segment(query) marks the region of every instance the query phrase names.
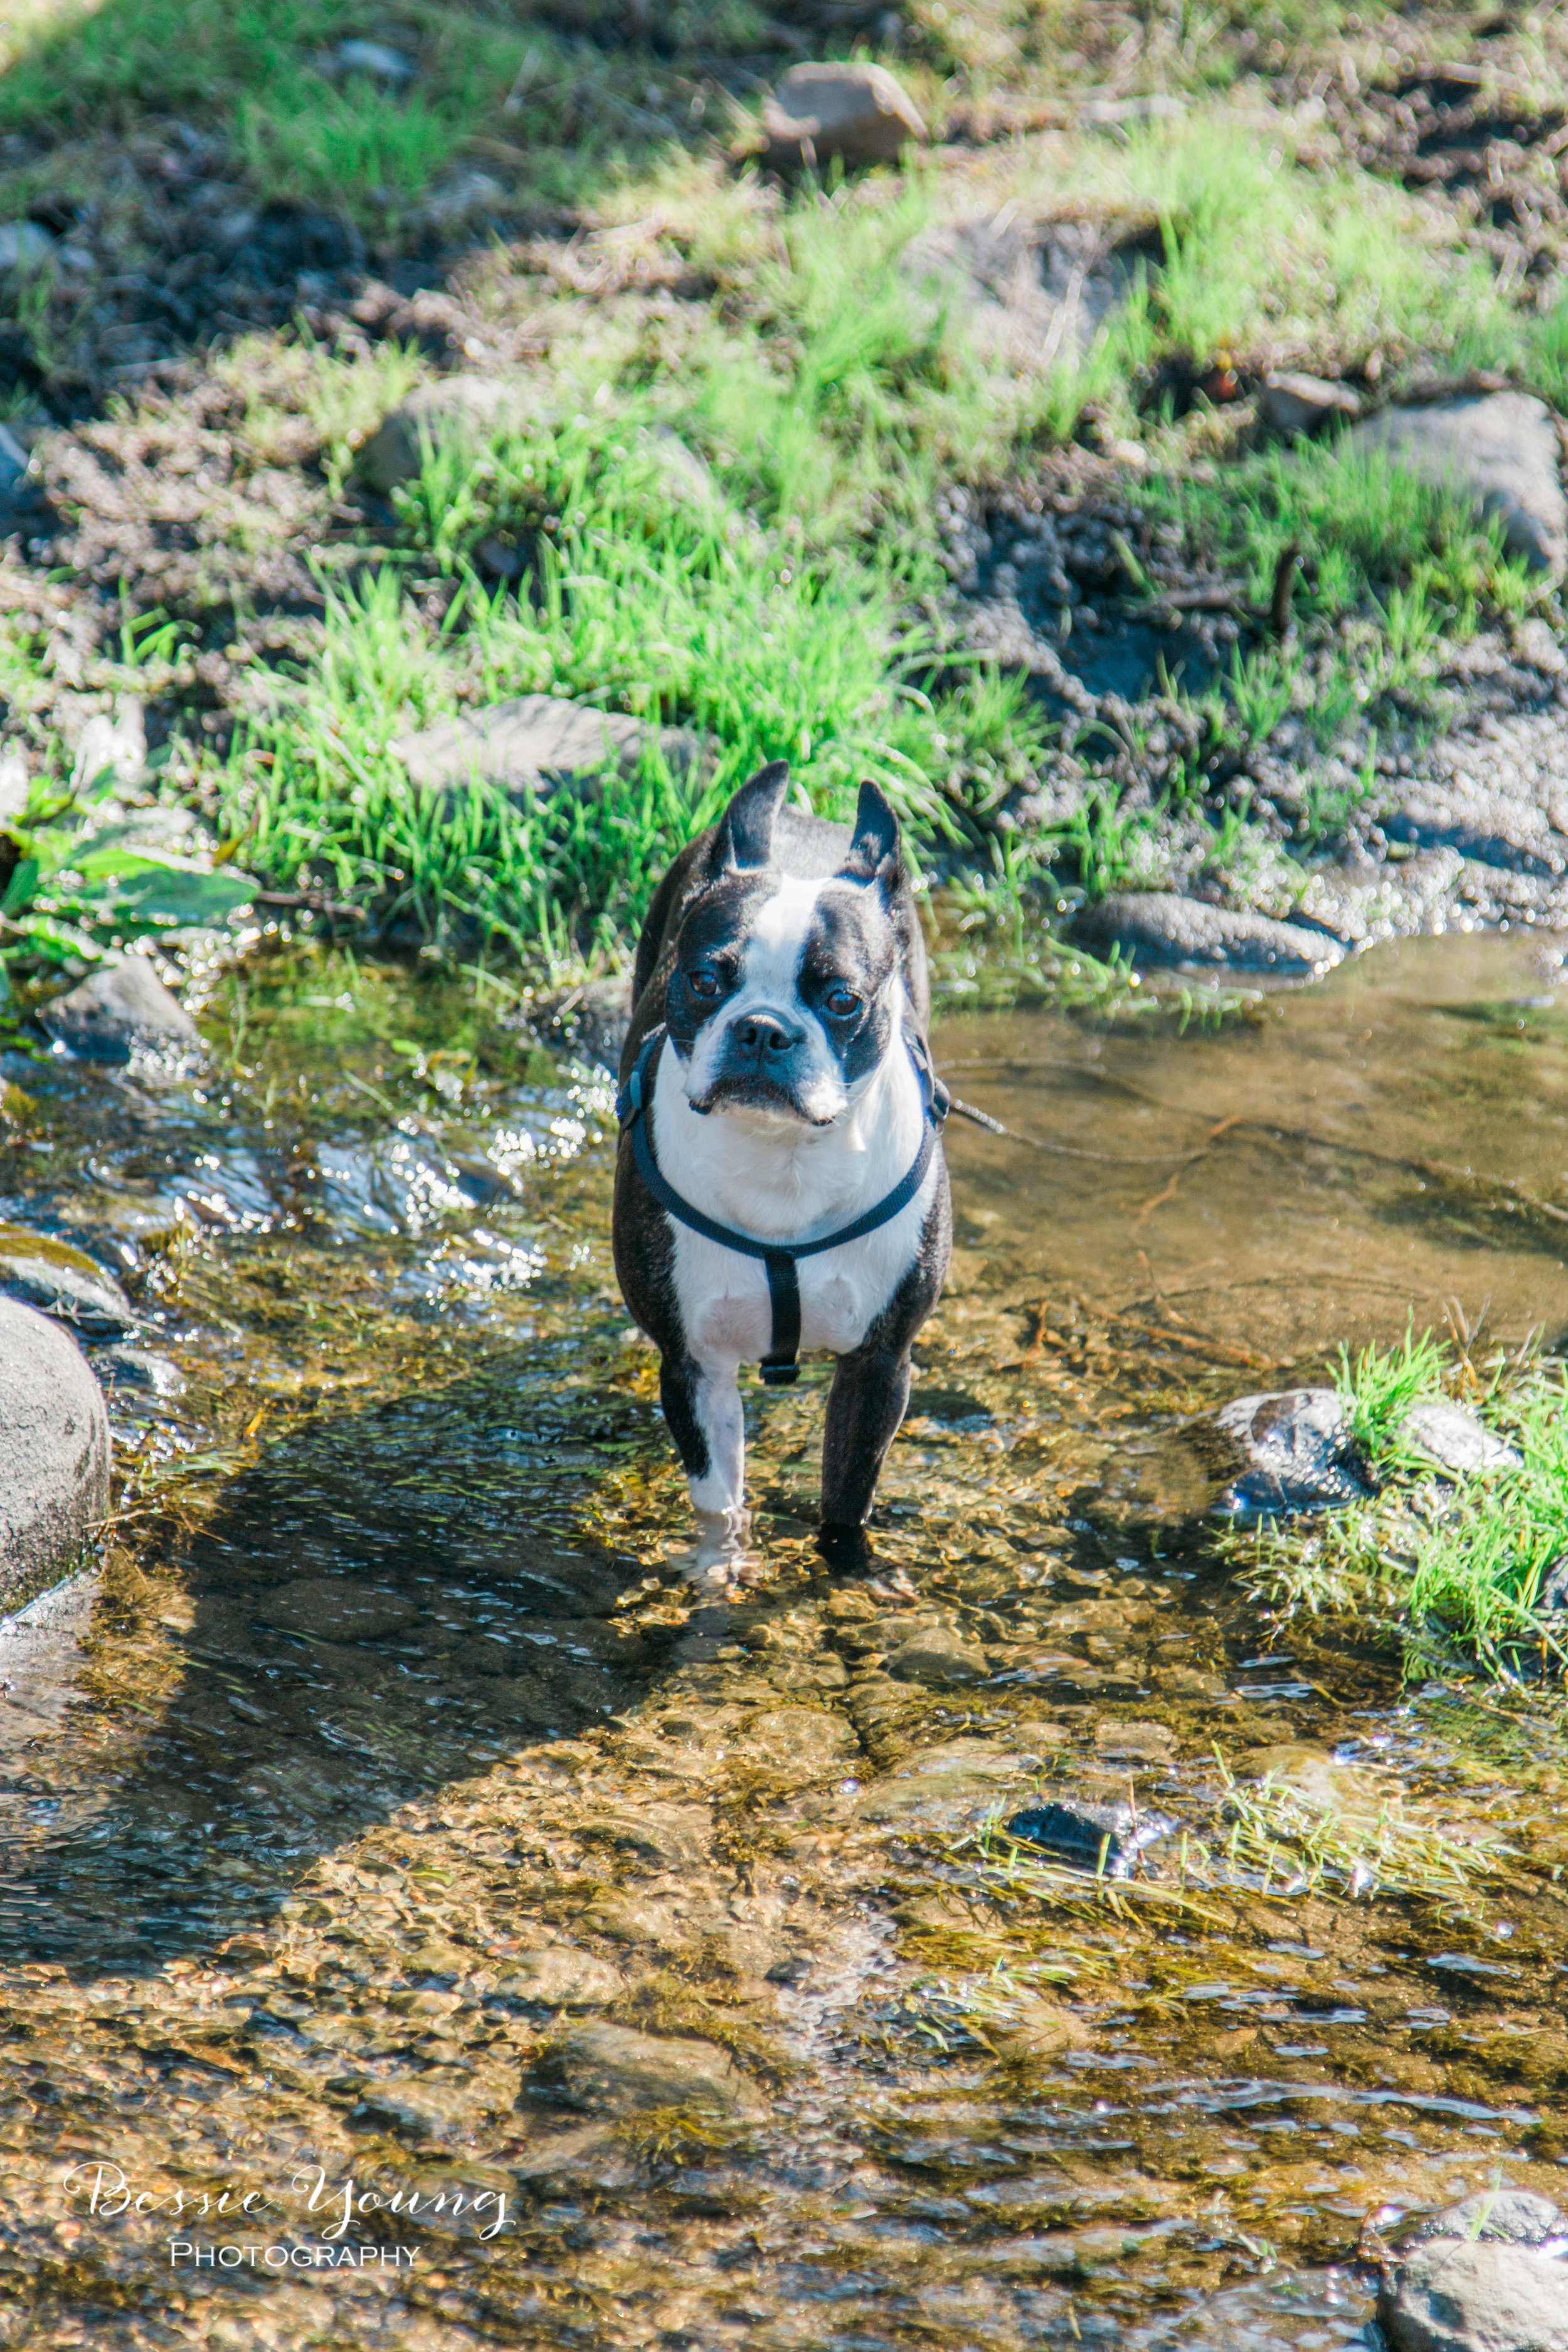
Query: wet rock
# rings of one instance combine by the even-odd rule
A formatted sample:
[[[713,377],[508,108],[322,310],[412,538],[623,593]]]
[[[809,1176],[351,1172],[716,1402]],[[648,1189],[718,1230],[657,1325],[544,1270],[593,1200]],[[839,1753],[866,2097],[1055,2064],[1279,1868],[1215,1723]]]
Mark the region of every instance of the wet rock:
[[[1504,2242],[1465,2242],[1443,2237],[1416,2247],[1380,2285],[1376,2314],[1394,2352],[1568,2352],[1568,2265],[1528,2247]]]
[[[361,74],[392,84],[401,84],[414,79],[417,69],[413,60],[404,53],[378,41],[353,37],[341,42],[332,54],[333,62],[338,70],[345,74]]]
[[[1221,1511],[1245,1520],[1276,1513],[1342,1507],[1365,1498],[1370,1491],[1362,1458],[1350,1438],[1337,1390],[1314,1389],[1247,1396],[1231,1402],[1215,1416],[1215,1426],[1240,1453],[1246,1466],[1231,1482],[1217,1504]]]
[[[1361,450],[1381,452],[1401,470],[1468,498],[1481,515],[1500,518],[1506,545],[1532,569],[1560,575],[1568,561],[1568,509],[1560,476],[1561,453],[1556,423],[1545,404],[1531,395],[1505,392],[1468,395],[1418,406],[1393,407],[1354,427],[1353,440]]]
[[[344,1643],[373,1641],[394,1634],[415,1622],[420,1613],[416,1606],[396,1591],[343,1578],[323,1577],[297,1580],[260,1597],[254,1612],[262,1622],[279,1629]]]
[[[609,765],[629,773],[639,757],[651,731],[641,719],[547,695],[529,695],[443,721],[391,743],[415,783],[432,791],[460,793],[476,780],[495,783],[517,800],[593,785]],[[689,765],[695,745],[682,730],[664,730],[658,737],[673,767]]]
[[[515,378],[457,376],[416,388],[385,417],[360,449],[356,463],[361,478],[383,495],[420,477],[426,449],[476,450],[495,437],[525,432],[538,415],[538,395],[531,386]]]
[[[546,1037],[615,1074],[630,1023],[630,977],[625,971],[580,984],[555,995],[535,1000],[534,1013],[535,1024]]]
[[[763,102],[761,121],[767,142],[766,160],[776,168],[822,165],[836,156],[851,165],[896,161],[907,145],[925,142],[927,128],[910,99],[889,70],[872,62],[806,63],[792,68]]]
[[[1257,400],[1259,417],[1273,430],[1290,438],[1310,434],[1335,421],[1354,420],[1360,414],[1360,400],[1348,386],[1293,372],[1279,372],[1268,376]]]
[[[1542,1579],[1535,1605],[1539,1612],[1548,1615],[1568,1611],[1568,1555],[1563,1555],[1550,1564]]]
[[[195,1023],[163,984],[148,958],[132,954],[97,971],[44,1008],[38,1018],[49,1035],[79,1057],[113,1063],[126,1063],[138,1047],[164,1050],[189,1049],[201,1044]]]
[[[852,1725],[845,1717],[818,1707],[784,1706],[759,1711],[745,1726],[746,1756],[772,1774],[793,1784],[802,1785],[851,1769],[859,1757],[859,1745]]]
[[[1115,893],[1080,911],[1073,925],[1073,936],[1096,954],[1108,957],[1114,950],[1142,968],[1165,966],[1222,968],[1305,975],[1318,974],[1341,961],[1345,950],[1339,940],[1298,924],[1281,922],[1247,909],[1226,908],[1166,893]]]
[[[897,1681],[912,1682],[934,1687],[983,1680],[988,1670],[984,1652],[950,1629],[937,1626],[910,1635],[889,1653],[885,1661],[886,1672]]]
[[[0,1599],[65,1571],[77,1560],[93,1528],[108,1509],[110,1433],[100,1387],[76,1345],[57,1323],[14,1300],[0,1297]]]
[[[26,480],[30,464],[29,455],[7,426],[0,425],[0,508],[11,502]]]
[[[1070,1865],[1114,1878],[1126,1878],[1137,1867],[1140,1855],[1149,1847],[1170,1835],[1177,1824],[1161,1814],[1137,1811],[1129,1802],[1103,1805],[1068,1798],[1015,1814],[1006,1824],[1009,1834],[1024,1843],[1037,1845]]]
[[[715,2044],[689,2039],[657,2037],[608,2022],[596,2021],[579,2027],[541,2054],[532,2075],[537,2091],[558,2103],[587,2113],[615,2115],[663,2108],[681,2108],[734,2120],[755,2120],[766,2113],[763,2100],[725,2052]]]
[[[180,1395],[185,1387],[185,1376],[173,1360],[156,1352],[134,1348],[111,1348],[94,1352],[94,1370],[106,1390],[135,1390],[170,1400]]]
[[[1453,1402],[1436,1398],[1417,1403],[1407,1415],[1399,1433],[1402,1442],[1450,1472],[1464,1474],[1522,1467],[1522,1457],[1516,1448],[1488,1430],[1477,1417]]]
[[[997,1802],[1000,1790],[1026,1778],[1034,1760],[1012,1748],[1005,1749],[979,1740],[963,1740],[908,1756],[892,1775],[877,1781],[859,1794],[855,1808],[858,1816],[874,1822],[952,1821],[981,1814]]]
[[[385,2083],[364,2087],[355,2114],[358,2119],[384,2125],[411,2138],[438,2140],[464,2137],[510,2102],[491,2086],[464,2082],[438,2081],[424,2075],[405,2084]]]
[[[1531,2191],[1503,2188],[1474,2195],[1438,2213],[1423,2219],[1411,2232],[1411,2243],[1446,2238],[1474,2242],[1503,2241],[1537,2249],[1568,2238],[1568,2215],[1548,2198]]]
[[[548,1946],[507,1960],[490,1997],[514,2000],[552,2010],[591,2009],[614,2000],[624,1988],[618,1971],[596,1957],[567,1946]]]
[[[0,1292],[68,1325],[87,1340],[119,1339],[134,1329],[135,1315],[121,1286],[87,1255],[70,1245],[16,1226],[0,1225]]]

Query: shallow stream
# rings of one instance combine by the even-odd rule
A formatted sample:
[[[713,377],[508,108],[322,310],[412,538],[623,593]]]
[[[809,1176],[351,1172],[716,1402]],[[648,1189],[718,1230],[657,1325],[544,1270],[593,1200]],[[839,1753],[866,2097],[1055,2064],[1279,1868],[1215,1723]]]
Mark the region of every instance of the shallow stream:
[[[823,1368],[784,1394],[751,1393],[756,1576],[734,1595],[696,1586],[648,1351],[627,1328],[608,1260],[609,1085],[531,1049],[506,1010],[329,953],[274,952],[213,986],[202,1071],[6,1063],[0,1213],[70,1239],[121,1273],[174,1380],[115,1387],[121,1508],[99,1570],[1,1627],[0,2345],[864,2347],[1184,2346],[1298,2352],[1367,2340],[1362,2221],[1510,2180],[1561,2193],[1568,2154],[1568,1726],[1555,1694],[1410,1679],[1392,1633],[1330,1616],[1278,1621],[1215,1537],[1193,1418],[1234,1394],[1323,1372],[1340,1345],[1443,1325],[1502,1344],[1568,1334],[1568,987],[1542,942],[1450,938],[1379,949],[1317,986],[1212,1020],[948,1013],[937,1055],[955,1090],[1016,1131],[950,1130],[960,1249],[883,1487],[870,1580],[834,1580],[811,1539]],[[1190,1832],[1193,1859],[1123,1886],[1027,1864],[983,1825],[1040,1794],[1127,1795]],[[1354,1843],[1405,1823],[1408,1866],[1300,1873],[1221,1854],[1227,1788],[1274,1750]]]

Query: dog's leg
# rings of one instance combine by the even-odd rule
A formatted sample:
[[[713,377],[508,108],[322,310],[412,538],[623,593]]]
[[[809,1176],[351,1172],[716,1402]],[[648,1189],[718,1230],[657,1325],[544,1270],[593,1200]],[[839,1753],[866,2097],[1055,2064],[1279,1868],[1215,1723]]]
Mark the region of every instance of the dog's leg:
[[[708,1360],[666,1355],[661,1363],[661,1403],[687,1474],[690,1498],[702,1532],[702,1549],[717,1555],[734,1552],[744,1536],[744,1423],[735,1360]]]
[[[911,1379],[910,1353],[875,1345],[839,1356],[827,1402],[824,1447],[821,1520],[825,1534],[859,1528],[869,1512],[881,1466],[907,1408]]]

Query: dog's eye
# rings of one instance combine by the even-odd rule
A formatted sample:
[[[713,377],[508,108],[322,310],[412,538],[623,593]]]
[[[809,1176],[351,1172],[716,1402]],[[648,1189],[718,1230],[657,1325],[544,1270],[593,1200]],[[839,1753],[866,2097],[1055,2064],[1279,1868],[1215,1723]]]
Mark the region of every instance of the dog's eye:
[[[720,995],[721,984],[719,975],[710,970],[696,970],[687,973],[687,982],[692,993],[700,999],[710,1001]]]
[[[858,995],[846,985],[839,983],[829,989],[824,1000],[826,1011],[837,1018],[847,1019],[858,1011],[861,1000]]]

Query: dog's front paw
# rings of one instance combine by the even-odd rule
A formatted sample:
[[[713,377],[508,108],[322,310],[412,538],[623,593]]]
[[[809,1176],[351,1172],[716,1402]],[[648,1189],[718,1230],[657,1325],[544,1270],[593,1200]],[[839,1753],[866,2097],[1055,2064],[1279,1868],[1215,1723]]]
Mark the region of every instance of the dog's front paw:
[[[719,1511],[695,1510],[700,1533],[689,1557],[690,1573],[706,1580],[738,1581],[747,1563],[747,1544],[751,1523],[750,1512],[738,1506]]]

